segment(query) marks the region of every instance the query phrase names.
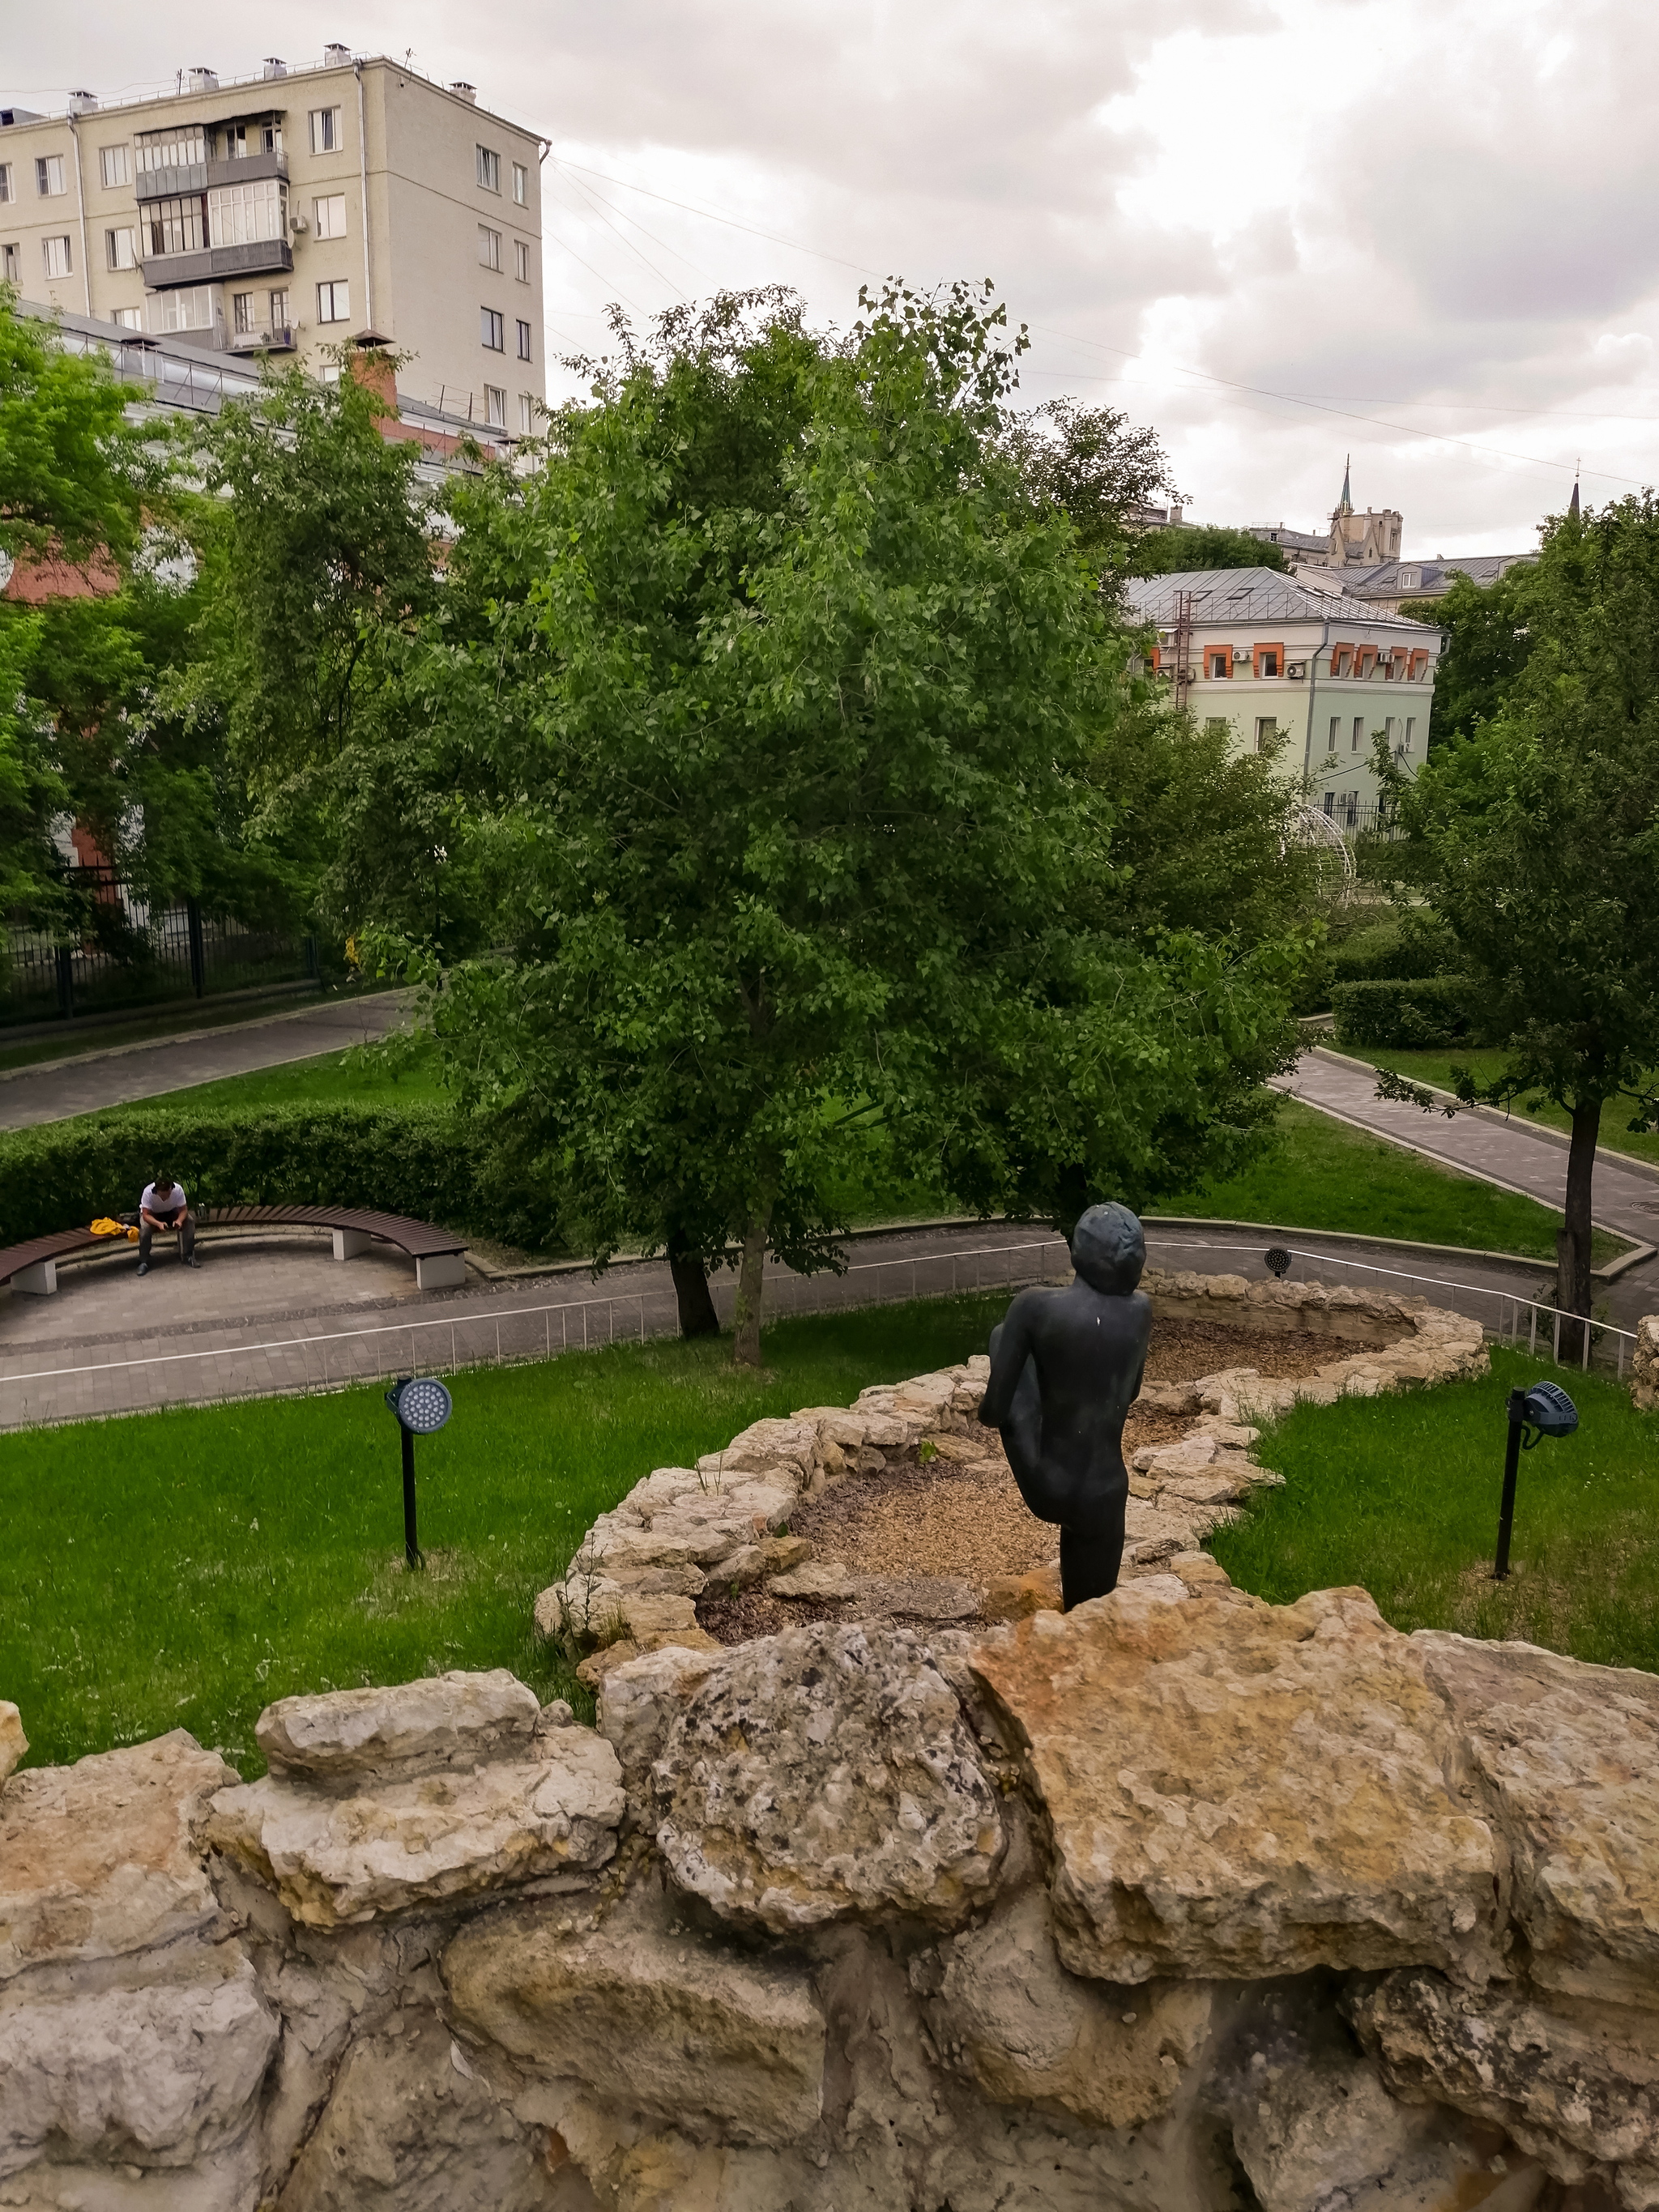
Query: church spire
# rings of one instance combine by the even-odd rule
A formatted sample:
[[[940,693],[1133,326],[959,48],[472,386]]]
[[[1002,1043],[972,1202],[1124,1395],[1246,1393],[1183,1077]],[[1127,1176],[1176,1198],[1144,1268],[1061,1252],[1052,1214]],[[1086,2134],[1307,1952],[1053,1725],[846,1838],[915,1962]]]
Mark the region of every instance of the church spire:
[[[1351,455],[1345,456],[1345,465],[1344,478],[1340,499],[1337,511],[1339,514],[1351,514],[1353,511],[1351,491]]]
[[[1567,514],[1571,520],[1577,520],[1580,517],[1579,469],[1576,465],[1575,478]]]

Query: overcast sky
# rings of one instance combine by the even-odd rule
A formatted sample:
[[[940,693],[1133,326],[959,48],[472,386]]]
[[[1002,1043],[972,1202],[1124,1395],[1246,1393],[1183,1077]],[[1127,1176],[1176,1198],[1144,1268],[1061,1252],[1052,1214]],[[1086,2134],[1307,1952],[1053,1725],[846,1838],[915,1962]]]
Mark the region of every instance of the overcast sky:
[[[549,354],[603,343],[602,307],[619,298],[638,315],[720,287],[788,282],[818,319],[851,320],[861,277],[991,277],[1036,339],[1021,378],[1030,404],[1067,391],[1158,427],[1194,519],[1323,528],[1352,448],[1355,502],[1401,508],[1407,554],[1528,549],[1541,514],[1564,507],[1579,456],[1586,498],[1598,504],[1659,477],[1658,9],[1573,0],[1164,0],[1158,5],[1032,0],[738,0],[475,1],[289,0],[280,9],[87,0],[28,9],[9,0],[1,62],[6,97],[48,109],[81,84],[106,95],[163,88],[191,64],[243,73],[273,50],[298,64],[333,40],[477,84],[481,101],[544,134]]]

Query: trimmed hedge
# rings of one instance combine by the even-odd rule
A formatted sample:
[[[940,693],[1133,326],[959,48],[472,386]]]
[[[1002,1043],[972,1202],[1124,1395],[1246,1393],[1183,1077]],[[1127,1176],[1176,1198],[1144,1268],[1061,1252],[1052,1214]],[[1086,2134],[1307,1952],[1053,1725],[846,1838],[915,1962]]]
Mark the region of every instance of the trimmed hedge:
[[[1359,981],[1419,980],[1444,975],[1455,963],[1455,947],[1448,931],[1433,921],[1413,914],[1403,923],[1392,921],[1375,923],[1333,945],[1328,957],[1332,986]]]
[[[1469,980],[1460,976],[1439,975],[1419,979],[1364,981],[1335,985],[1331,994],[1336,1040],[1340,1045],[1364,1048],[1425,1048],[1448,1043],[1467,1035],[1472,1025],[1469,1006],[1472,993]]]
[[[471,1234],[526,1243],[551,1231],[551,1202],[538,1225],[533,1194],[514,1188],[495,1156],[447,1109],[321,1106],[273,1109],[253,1114],[140,1109],[26,1129],[0,1138],[0,1243],[20,1242],[136,1207],[144,1183],[162,1166],[185,1186],[193,1208],[235,1204],[347,1205],[390,1212]]]

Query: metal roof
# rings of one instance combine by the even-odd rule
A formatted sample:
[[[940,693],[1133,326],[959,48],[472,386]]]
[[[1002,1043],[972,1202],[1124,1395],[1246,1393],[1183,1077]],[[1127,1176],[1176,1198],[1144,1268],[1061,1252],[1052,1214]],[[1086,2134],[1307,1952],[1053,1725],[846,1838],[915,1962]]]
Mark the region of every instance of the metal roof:
[[[1463,574],[1480,586],[1490,586],[1516,564],[1535,564],[1537,554],[1530,552],[1520,554],[1439,556],[1430,559],[1400,559],[1367,567],[1347,579],[1346,589],[1358,595],[1398,595],[1403,590],[1430,594],[1448,586],[1456,575]],[[1418,580],[1401,587],[1399,579],[1401,569],[1414,572]]]
[[[1191,618],[1195,624],[1279,621],[1346,621],[1371,627],[1396,628],[1421,635],[1425,626],[1405,617],[1387,613],[1342,592],[1315,590],[1278,571],[1263,567],[1174,573],[1147,579],[1132,580],[1123,588],[1125,607],[1140,620],[1166,626],[1176,620],[1177,597],[1184,592],[1192,594]]]

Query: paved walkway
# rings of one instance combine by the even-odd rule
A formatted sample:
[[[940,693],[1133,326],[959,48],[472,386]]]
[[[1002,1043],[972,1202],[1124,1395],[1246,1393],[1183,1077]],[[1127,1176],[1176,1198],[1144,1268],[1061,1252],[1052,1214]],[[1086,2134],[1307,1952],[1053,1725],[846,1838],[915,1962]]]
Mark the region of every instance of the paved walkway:
[[[455,1291],[421,1293],[410,1261],[381,1249],[337,1265],[325,1232],[204,1232],[198,1272],[162,1257],[141,1284],[131,1247],[63,1265],[55,1297],[0,1294],[0,1430],[195,1402],[315,1389],[398,1373],[546,1357],[561,1350],[676,1334],[678,1315],[665,1265],[622,1262],[594,1282],[582,1267],[506,1282],[474,1279]],[[765,1318],[1066,1278],[1071,1269],[1060,1239],[1029,1225],[963,1223],[880,1232],[848,1240],[847,1273],[805,1279],[769,1266],[764,1294]],[[1394,1288],[1474,1314],[1487,1326],[1506,1323],[1516,1300],[1538,1296],[1544,1271],[1534,1265],[1310,1232],[1277,1232],[1296,1252],[1292,1276]],[[1146,1231],[1153,1266],[1261,1278],[1270,1233],[1229,1224],[1150,1221]],[[726,1271],[714,1278],[714,1301],[729,1327],[735,1279]]]
[[[1565,1203],[1568,1154],[1565,1140],[1521,1119],[1502,1120],[1461,1109],[1453,1118],[1377,1098],[1373,1068],[1322,1048],[1306,1053],[1291,1075],[1275,1079],[1274,1087],[1302,1102],[1381,1135],[1407,1145],[1448,1166],[1536,1199],[1559,1212]],[[1642,1245],[1659,1243],[1659,1171],[1602,1151],[1597,1158],[1593,1188],[1593,1217],[1597,1225]]]
[[[399,1020],[406,994],[392,992],[308,1004],[300,1009],[162,1040],[150,1039],[0,1073],[0,1131],[18,1129],[335,1051],[383,1035]]]

